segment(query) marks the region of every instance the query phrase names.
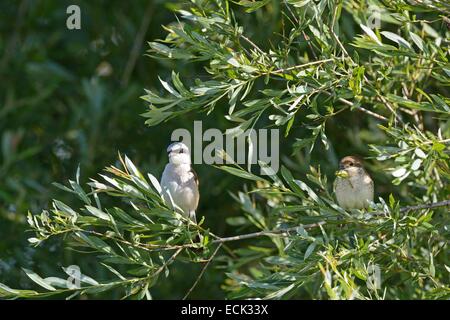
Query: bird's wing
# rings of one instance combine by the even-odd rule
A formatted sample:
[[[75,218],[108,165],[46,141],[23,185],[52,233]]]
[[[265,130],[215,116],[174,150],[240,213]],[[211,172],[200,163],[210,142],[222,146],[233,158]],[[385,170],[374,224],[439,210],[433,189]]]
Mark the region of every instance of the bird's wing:
[[[336,178],[333,183],[333,192],[335,193],[336,192],[337,180],[339,179]]]
[[[199,186],[199,182],[197,173],[196,172],[193,168],[192,165],[189,172],[191,172],[193,174],[195,183],[196,183],[197,187]]]

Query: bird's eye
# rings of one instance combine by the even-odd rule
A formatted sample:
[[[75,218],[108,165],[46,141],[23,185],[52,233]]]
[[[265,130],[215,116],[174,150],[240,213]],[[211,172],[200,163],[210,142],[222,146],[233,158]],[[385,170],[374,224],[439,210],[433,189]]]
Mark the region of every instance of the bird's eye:
[[[349,162],[350,167],[351,166],[354,166],[354,163],[353,162]]]
[[[179,153],[184,153],[184,150],[182,148]]]

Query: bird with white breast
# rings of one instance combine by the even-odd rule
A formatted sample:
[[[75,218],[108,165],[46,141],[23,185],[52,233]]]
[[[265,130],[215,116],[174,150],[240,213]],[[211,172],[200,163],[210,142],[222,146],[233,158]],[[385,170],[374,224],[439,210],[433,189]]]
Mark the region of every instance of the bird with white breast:
[[[337,201],[340,206],[345,209],[367,209],[374,198],[374,184],[370,176],[363,167],[362,160],[355,156],[346,156],[340,161],[339,170],[336,174],[337,175],[334,186]]]
[[[183,143],[179,142],[175,142],[168,146],[167,151],[169,159],[169,163],[166,165],[161,178],[162,196],[167,204],[178,212],[187,217],[197,224],[195,210],[197,209],[199,201],[199,184],[197,175],[192,167],[190,151],[188,147]]]

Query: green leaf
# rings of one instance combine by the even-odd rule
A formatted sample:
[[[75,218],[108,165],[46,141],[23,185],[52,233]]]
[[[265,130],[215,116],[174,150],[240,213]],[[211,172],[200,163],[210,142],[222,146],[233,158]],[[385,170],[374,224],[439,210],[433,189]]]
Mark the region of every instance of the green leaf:
[[[125,163],[127,168],[133,175],[142,179],[143,179],[143,176],[132,162],[125,154]]]
[[[407,170],[405,168],[401,167],[392,172],[392,176],[396,177],[400,177],[404,176],[407,172]]]
[[[271,0],[252,1],[246,0],[240,0],[237,4],[248,8],[245,10],[247,13],[251,13],[255,11],[269,3]]]
[[[24,268],[22,268],[23,270],[29,278],[37,284],[48,290],[53,291],[57,290],[56,289],[46,281],[34,272],[28,269]]]
[[[395,199],[392,193],[389,195],[389,204],[391,208],[394,208],[396,203]]]
[[[58,200],[53,200],[54,206],[59,210],[70,215],[72,218],[76,219],[79,215],[71,208],[62,202]]]
[[[54,287],[57,287],[65,289],[68,288],[68,282],[66,279],[62,279],[57,277],[48,277],[43,280],[46,282],[46,283]]]
[[[66,274],[73,278],[74,279],[78,280],[81,282],[96,286],[100,284],[94,279],[79,272],[78,273],[79,269],[77,266],[70,266],[66,268],[64,267],[62,267],[62,268]],[[75,270],[78,272],[73,272]]]
[[[313,201],[319,204],[323,204],[322,200],[318,197],[316,193],[305,183],[302,181],[298,180],[294,180],[294,181],[302,190],[306,192]]]
[[[408,48],[411,49],[411,46],[405,39],[398,35],[394,33],[387,31],[382,31],[381,34],[382,34],[386,37],[392,41],[393,41],[400,45]]]
[[[418,48],[422,51],[424,51],[424,43],[422,39],[416,34],[412,32],[409,33],[411,38]]]
[[[227,59],[227,62],[233,66],[236,67],[240,67],[240,63],[233,57],[231,55],[231,57]]]
[[[301,188],[294,182],[294,178],[292,174],[286,167],[282,165],[281,168],[281,174],[287,184],[288,184],[292,191],[300,195],[303,195],[303,192]]]
[[[292,284],[282,289],[276,291],[266,296],[264,299],[270,300],[271,299],[280,299],[295,287],[295,283]]]
[[[149,179],[156,191],[160,194],[161,194],[162,190],[162,189],[158,180],[154,176],[149,173],[147,175]]]
[[[127,279],[123,276],[116,270],[112,267],[104,263],[100,263],[113,273],[119,278],[122,280],[126,280]]]
[[[264,181],[266,180],[262,178],[251,173],[238,168],[227,166],[214,166],[217,168],[227,172],[233,175],[246,179],[256,181]]]
[[[109,215],[103,212],[97,208],[95,207],[89,206],[85,206],[88,211],[93,215],[103,220],[109,221],[111,220]]]
[[[307,260],[308,258],[313,252],[317,244],[316,242],[312,242],[308,247],[306,251],[304,256],[304,260]]]
[[[364,25],[360,24],[360,26],[367,35],[375,42],[379,45],[381,46],[383,45],[374,32],[368,27]]]

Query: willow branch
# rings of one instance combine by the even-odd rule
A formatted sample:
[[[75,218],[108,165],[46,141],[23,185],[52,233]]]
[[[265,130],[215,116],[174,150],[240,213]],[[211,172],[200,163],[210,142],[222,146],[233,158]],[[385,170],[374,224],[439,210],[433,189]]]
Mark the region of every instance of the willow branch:
[[[389,121],[389,119],[372,111],[371,111],[360,106],[359,106],[355,109],[361,111],[371,116],[383,121]],[[346,99],[342,98],[337,99],[349,106],[354,107],[354,104],[350,101]]]
[[[276,230],[256,232],[252,233],[229,237],[225,237],[218,239],[213,240],[212,243],[221,243],[246,239],[258,237],[263,236],[287,236],[289,232],[295,231],[301,226],[292,227]],[[433,203],[417,205],[413,206],[408,206],[400,208],[400,212],[405,212],[413,210],[430,209],[439,207],[450,206],[450,200],[441,201]],[[300,225],[305,229],[310,229],[318,227],[326,224],[325,220],[317,223],[305,225]]]
[[[215,239],[210,242],[214,244],[218,243],[224,246],[226,242],[230,242],[253,238],[265,236],[274,236],[287,237],[290,232],[296,231],[299,227],[303,227],[305,230],[319,227],[326,224],[325,220],[316,223],[291,227],[275,230],[267,230],[251,233],[228,237],[223,237],[215,236]],[[177,250],[174,256],[169,260],[173,260],[183,249],[194,248],[199,248],[199,243],[190,243],[179,245],[163,245],[147,244],[143,243],[137,244],[132,243],[125,240],[107,236],[90,230],[77,230],[79,231],[93,234],[100,237],[104,237],[112,240],[121,242],[128,245],[148,251],[166,251]],[[450,200],[404,207],[400,208],[400,212],[407,212],[413,210],[431,209],[446,206],[450,206]],[[229,253],[232,249],[226,248]]]
[[[154,274],[150,274],[149,277],[155,277],[160,273],[173,262],[178,255],[182,250],[184,248],[179,248],[169,259],[165,261],[165,262]]]
[[[220,243],[217,247],[214,252],[211,256],[207,261],[205,265],[202,269],[199,275],[194,283],[187,293],[185,295],[182,300],[186,300],[187,298],[197,285],[200,280],[208,267],[210,263],[213,259],[219,250],[222,246],[222,243]]]
[[[315,61],[314,61],[299,65],[297,65],[285,68],[272,71],[269,73],[274,74],[285,73],[286,71],[290,71],[307,67],[314,65],[320,64],[333,61],[335,60],[331,58],[327,59]]]
[[[220,243],[240,240],[258,237],[263,236],[269,236],[273,235],[280,236],[287,236],[289,232],[296,231],[300,226],[294,226],[296,227],[291,227],[277,230],[265,231],[263,231],[252,233],[229,237],[226,237],[218,239],[212,241],[212,243]],[[305,229],[309,229],[321,226],[322,225],[326,222],[322,221],[320,222],[301,226]]]
[[[242,34],[239,36],[251,45],[251,46],[264,56],[267,54],[261,49],[252,41],[248,38]]]
[[[431,203],[418,205],[413,206],[409,206],[400,208],[400,212],[407,212],[413,210],[429,209],[446,206],[450,206],[450,200],[447,200],[443,201]]]

